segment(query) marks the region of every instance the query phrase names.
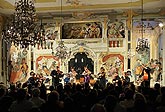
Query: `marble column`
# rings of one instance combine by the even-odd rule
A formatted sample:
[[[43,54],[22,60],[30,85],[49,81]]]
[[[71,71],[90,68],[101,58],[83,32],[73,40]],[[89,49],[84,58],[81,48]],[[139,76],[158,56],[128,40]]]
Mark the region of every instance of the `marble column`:
[[[162,81],[162,85],[160,86],[165,86],[165,44],[163,44],[163,48],[162,52],[163,56],[161,57],[163,57],[163,61],[162,68],[163,68],[162,72],[162,76],[163,80]],[[163,38],[163,42],[161,43],[165,43],[165,25],[163,28],[163,33],[162,34]]]
[[[0,67],[1,65],[0,70],[0,82],[4,82],[2,83],[6,84],[5,69],[4,71],[5,68],[4,67],[5,62],[4,64],[4,59],[1,58],[4,58],[2,49],[5,49],[1,47],[3,47],[2,44],[2,36],[3,22],[4,22],[3,19],[4,21],[3,16],[0,15]],[[2,63],[2,61],[3,61],[3,62]],[[3,65],[2,66],[2,64],[3,64]]]
[[[0,55],[1,53],[0,58],[0,65],[2,65],[2,43],[1,45],[2,41],[2,35],[0,35]],[[3,19],[1,15],[0,17],[0,34],[3,34],[1,33],[2,31],[2,27]],[[4,81],[3,80],[2,73],[2,67],[0,67],[0,82]]]

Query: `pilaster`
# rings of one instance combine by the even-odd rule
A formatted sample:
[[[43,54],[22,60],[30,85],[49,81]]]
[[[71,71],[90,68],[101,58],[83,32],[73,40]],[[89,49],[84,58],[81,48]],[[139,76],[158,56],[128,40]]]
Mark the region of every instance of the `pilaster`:
[[[162,68],[163,68],[162,73],[162,78],[163,78],[162,82],[162,86],[165,86],[165,44],[163,44],[163,48],[162,52],[163,56],[161,57],[163,57],[163,61]],[[163,38],[163,43],[165,43],[165,26],[163,29],[163,34],[162,32]]]

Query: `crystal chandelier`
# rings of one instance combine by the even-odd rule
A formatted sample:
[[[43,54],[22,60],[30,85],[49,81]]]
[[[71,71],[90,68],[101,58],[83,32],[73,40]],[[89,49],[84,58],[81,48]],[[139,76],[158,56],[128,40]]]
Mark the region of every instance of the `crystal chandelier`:
[[[36,25],[35,20],[36,16],[35,12],[36,12],[33,0],[20,0],[17,2],[15,2],[15,12],[11,21],[9,21],[5,30],[4,31],[4,36],[3,36],[5,41],[9,43],[14,43],[15,46],[20,46],[20,48],[26,48],[30,45],[34,46],[39,41],[43,40],[39,34],[40,30],[36,29]]]
[[[149,53],[149,43],[148,39],[141,38],[141,40],[139,37],[137,44],[136,51],[138,54]]]
[[[70,54],[71,54],[71,50],[67,50],[69,49],[64,45],[64,41],[62,41],[62,35],[61,38],[59,42],[57,47],[55,49],[55,53],[52,48],[52,55],[58,57],[56,58],[61,59],[62,64],[63,63],[65,59],[69,58]],[[62,0],[61,1],[61,28],[62,26]]]
[[[69,49],[65,46],[63,41],[59,41],[59,43],[55,50],[55,54],[53,51],[52,54],[62,60],[62,61],[68,58],[69,58],[69,57],[71,53],[72,52],[67,50]]]
[[[142,5],[142,16],[141,20],[142,24],[141,27],[141,31],[142,37],[138,39],[136,48],[136,52],[139,54],[149,53],[150,47],[149,46],[149,42],[147,38],[146,40],[143,36],[144,31],[145,33],[144,25],[145,27],[144,23],[143,14],[143,0],[142,0],[141,4],[142,3],[141,7]]]

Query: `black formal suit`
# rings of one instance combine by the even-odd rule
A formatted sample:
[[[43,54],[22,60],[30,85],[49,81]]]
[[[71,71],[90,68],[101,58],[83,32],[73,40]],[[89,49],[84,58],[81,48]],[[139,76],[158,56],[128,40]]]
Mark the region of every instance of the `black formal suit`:
[[[63,72],[59,70],[57,71],[58,70],[53,70],[50,75],[52,76],[52,85],[55,87],[59,84],[61,80],[60,79],[62,76],[63,78]]]

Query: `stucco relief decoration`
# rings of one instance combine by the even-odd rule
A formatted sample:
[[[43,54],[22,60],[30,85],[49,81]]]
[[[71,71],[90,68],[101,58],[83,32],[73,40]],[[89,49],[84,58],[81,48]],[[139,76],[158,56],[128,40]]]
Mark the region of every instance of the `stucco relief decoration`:
[[[102,66],[104,66],[106,68],[107,74],[109,77],[114,77],[112,76],[116,73],[118,73],[119,76],[123,76],[122,75],[124,68],[124,57],[120,54],[109,54],[105,56],[102,58]]]
[[[79,52],[85,52],[88,57],[88,58],[95,59],[96,59],[96,55],[94,51],[93,53],[93,50],[85,44],[88,42],[81,40],[83,41],[79,41],[75,42],[78,44],[76,46],[72,47],[72,52],[71,57],[73,57]]]
[[[60,66],[58,58],[57,58],[53,56],[39,56],[36,60],[36,70],[37,74],[43,74],[41,75],[46,76],[50,75],[51,71],[57,68],[56,67],[56,66]]]
[[[56,40],[57,39],[59,35],[59,31],[55,26],[55,24],[48,24],[46,25],[45,26],[45,37],[46,43],[45,44],[45,48],[52,49],[53,45],[53,40]]]
[[[101,22],[87,22],[83,23],[65,23],[62,28],[62,39],[82,39],[97,38],[101,38],[102,36],[102,26]]]
[[[72,15],[72,17],[76,19],[83,20],[85,19],[95,17],[91,14],[94,14],[90,12],[73,12]]]
[[[53,40],[55,40],[58,36],[58,31],[55,27],[55,24],[50,24],[46,26],[45,27],[45,33],[46,39]]]
[[[125,38],[125,28],[124,23],[116,21],[117,22],[108,22],[107,31],[107,37],[110,38]]]

